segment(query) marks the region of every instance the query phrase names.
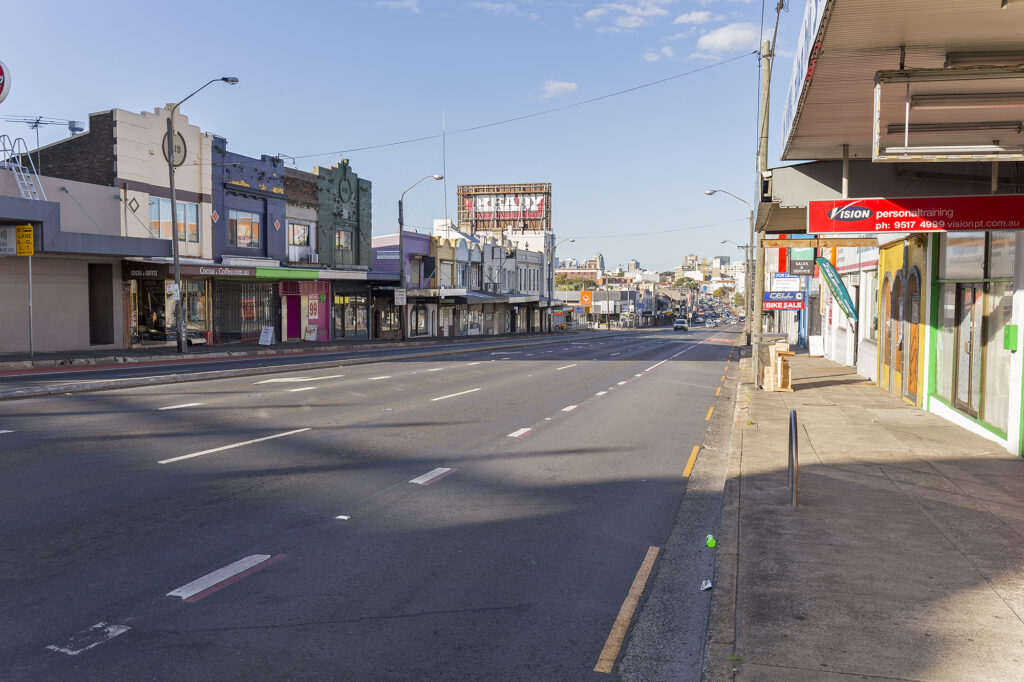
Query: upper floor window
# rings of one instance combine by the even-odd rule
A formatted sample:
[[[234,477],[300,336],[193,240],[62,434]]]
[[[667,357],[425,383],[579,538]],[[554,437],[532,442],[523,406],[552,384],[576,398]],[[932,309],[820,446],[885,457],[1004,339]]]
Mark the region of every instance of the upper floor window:
[[[335,248],[338,250],[348,250],[352,248],[352,232],[345,230],[337,230],[336,235]]]
[[[289,223],[288,230],[288,243],[292,246],[310,246],[310,225],[302,223]]]
[[[161,198],[150,196],[149,201],[150,231],[153,235],[163,239],[170,239],[172,234],[172,226],[171,203],[169,198]],[[199,243],[198,205],[190,202],[177,201],[178,240]]]
[[[229,210],[229,245],[239,247],[258,248],[260,244],[260,215],[252,212],[233,210]]]

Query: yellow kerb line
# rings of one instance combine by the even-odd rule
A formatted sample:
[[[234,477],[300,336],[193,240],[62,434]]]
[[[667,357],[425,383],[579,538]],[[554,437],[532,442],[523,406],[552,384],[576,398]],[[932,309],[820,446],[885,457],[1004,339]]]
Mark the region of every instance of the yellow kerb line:
[[[716,397],[720,395],[721,391],[721,387],[718,387],[716,390]]]
[[[686,465],[683,473],[683,477],[689,477],[691,473],[696,460],[697,455],[700,449],[700,446],[694,445]]]
[[[627,630],[644,589],[659,551],[658,547],[650,546],[640,568],[637,573],[617,616],[594,669],[595,672],[608,673],[612,672]]]
[[[726,378],[724,374],[721,378],[721,381],[724,382]]]
[[[705,422],[706,421],[710,420],[714,409],[713,405],[712,407],[710,407],[707,414],[705,418]]]

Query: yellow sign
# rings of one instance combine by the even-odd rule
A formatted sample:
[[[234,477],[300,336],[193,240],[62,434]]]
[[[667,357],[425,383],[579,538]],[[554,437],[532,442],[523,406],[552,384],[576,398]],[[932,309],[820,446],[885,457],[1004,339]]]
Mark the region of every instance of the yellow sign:
[[[30,256],[34,255],[34,233],[32,225],[18,225],[16,236],[16,256]]]

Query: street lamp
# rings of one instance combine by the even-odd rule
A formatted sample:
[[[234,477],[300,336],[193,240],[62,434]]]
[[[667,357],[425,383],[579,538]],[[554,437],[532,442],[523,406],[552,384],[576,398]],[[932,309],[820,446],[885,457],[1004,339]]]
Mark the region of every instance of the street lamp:
[[[719,189],[705,190],[706,195],[710,196],[720,192],[744,203],[749,208],[749,247],[747,253],[747,259],[745,277],[745,284],[747,308],[746,320],[744,327],[747,345],[752,345],[754,303],[752,299],[754,270],[753,265],[753,250],[755,242],[754,227],[754,211],[752,205],[747,201],[727,191]],[[757,366],[757,356],[752,347],[752,365],[756,378]],[[723,243],[730,240],[722,240]]]
[[[173,118],[180,105],[211,84],[220,81],[233,85],[239,82],[238,77],[227,76],[219,78],[212,79],[180,101],[171,107],[167,120],[167,141],[166,141],[172,223],[172,243],[173,271],[175,284],[176,328],[176,339],[178,352],[187,353],[187,341],[185,337],[184,324],[185,309],[183,304],[188,302],[181,286],[178,226],[175,185],[175,134]]]
[[[553,259],[554,253],[558,246],[564,243],[575,243],[575,238],[570,238],[561,241],[551,247],[548,251],[548,257],[549,287],[548,291],[549,301],[549,313],[548,317],[549,321],[549,330],[550,332],[551,320],[550,308],[551,304],[554,299],[554,282]]]
[[[749,333],[749,323],[751,312],[751,300],[748,294],[750,278],[750,273],[745,273],[745,280],[744,289],[746,316],[747,318],[745,325],[745,332]],[[719,241],[721,244],[730,243],[739,248],[744,250],[745,268],[749,265],[750,257],[750,244],[740,244],[732,240],[724,239]]]
[[[405,194],[426,179],[443,180],[444,175],[435,174],[424,176],[404,191],[401,195],[398,204],[398,215],[399,237],[398,243],[399,259],[399,288],[404,289],[406,285],[405,276],[404,231],[404,211],[403,204]],[[404,341],[407,336],[405,313],[403,309],[401,316],[401,329]]]

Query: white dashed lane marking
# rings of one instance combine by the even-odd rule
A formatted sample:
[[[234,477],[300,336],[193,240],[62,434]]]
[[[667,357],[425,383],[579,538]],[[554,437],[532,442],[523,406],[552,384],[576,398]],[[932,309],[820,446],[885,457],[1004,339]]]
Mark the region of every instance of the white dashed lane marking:
[[[476,392],[482,390],[480,387],[460,392],[443,396],[432,398],[431,401],[439,401],[454,397]]]
[[[455,470],[452,468],[443,468],[437,468],[423,475],[408,481],[412,484],[423,485],[428,485],[448,475]]]
[[[519,438],[529,433],[534,429],[530,428],[521,428],[509,434],[508,433],[508,437]]]
[[[166,464],[197,457],[244,446],[309,431],[310,427],[299,429],[250,440],[181,456],[158,461],[159,464]]]
[[[164,411],[169,410],[173,410],[204,405],[205,403],[197,402],[195,403],[188,403],[157,408],[157,410]],[[0,433],[4,433],[4,431],[0,431]]]
[[[566,369],[577,366],[576,363],[575,363],[557,368],[556,371],[558,371]]]
[[[578,406],[576,405],[571,405],[562,409],[563,412],[570,412],[578,408]]]
[[[47,645],[46,649],[72,656],[76,656],[130,630],[129,626],[114,624],[109,624],[105,622],[100,622],[72,636],[65,646]]]

